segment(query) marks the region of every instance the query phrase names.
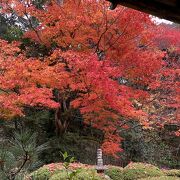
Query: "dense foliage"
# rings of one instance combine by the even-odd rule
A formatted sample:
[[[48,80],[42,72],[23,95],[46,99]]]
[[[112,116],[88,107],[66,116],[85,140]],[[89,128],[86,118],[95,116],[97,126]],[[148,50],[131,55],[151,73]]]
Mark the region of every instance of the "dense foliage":
[[[79,0],[37,1],[1,0],[0,5],[0,85],[0,121],[4,137],[11,136],[14,130],[18,131],[28,127],[38,133],[38,143],[42,144],[48,140],[51,148],[44,152],[40,156],[44,163],[60,160],[59,151],[67,151],[86,163],[94,163],[96,149],[101,146],[105,154],[115,157],[121,157],[121,160],[112,160],[110,156],[106,160],[124,166],[130,161],[143,161],[162,166],[179,167],[179,138],[180,134],[179,115],[179,43],[179,27],[175,25],[158,25],[146,14],[120,6],[113,11],[109,10],[109,2],[93,0],[83,1]],[[88,154],[93,154],[90,158]]]
[[[89,180],[92,179],[103,180],[107,179],[107,175],[111,180],[125,180],[146,179],[160,179],[165,180],[169,178],[169,179],[173,179],[177,180],[179,176],[179,170],[161,170],[157,167],[150,164],[140,163],[131,163],[127,166],[125,168],[121,168],[116,166],[108,166],[108,168],[105,172],[105,175],[100,174],[102,175],[96,173],[96,171],[93,166],[88,166],[90,167],[80,164],[78,164],[74,163],[76,164],[71,164],[71,168],[74,170],[70,169],[68,173],[70,173],[70,171],[74,171],[78,170],[78,173],[74,174],[76,175],[72,177],[72,180],[81,179]],[[42,167],[30,174],[30,177],[34,180],[41,180],[45,179],[49,180],[66,180],[68,179],[68,175],[65,170],[64,170],[62,165],[58,164],[50,164]]]

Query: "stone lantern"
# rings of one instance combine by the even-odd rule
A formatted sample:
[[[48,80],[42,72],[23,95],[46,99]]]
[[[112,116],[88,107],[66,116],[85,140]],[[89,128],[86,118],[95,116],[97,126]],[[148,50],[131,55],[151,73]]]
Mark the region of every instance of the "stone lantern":
[[[105,173],[103,172],[107,169],[103,164],[103,158],[102,153],[102,149],[97,149],[97,162],[96,169],[98,173]]]

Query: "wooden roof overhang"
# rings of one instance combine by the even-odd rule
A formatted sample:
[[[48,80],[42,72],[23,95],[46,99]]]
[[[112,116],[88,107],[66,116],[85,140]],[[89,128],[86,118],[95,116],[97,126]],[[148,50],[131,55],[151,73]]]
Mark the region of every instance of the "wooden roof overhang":
[[[112,4],[111,8],[114,9],[118,4],[141,11],[146,13],[151,14],[160,18],[166,19],[170,21],[172,21],[176,23],[180,23],[180,0],[107,0],[110,1]]]

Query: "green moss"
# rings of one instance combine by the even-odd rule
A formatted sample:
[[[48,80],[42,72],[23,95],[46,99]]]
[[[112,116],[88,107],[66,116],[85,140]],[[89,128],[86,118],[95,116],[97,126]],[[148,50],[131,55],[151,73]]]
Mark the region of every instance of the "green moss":
[[[101,180],[103,179],[99,176],[95,170],[85,170],[87,171],[84,170],[79,173],[77,175],[74,180]]]
[[[141,178],[150,177],[156,177],[163,176],[164,174],[159,168],[150,164],[140,163],[130,163],[129,165],[124,168],[123,175],[124,176],[123,179],[126,180],[131,180],[131,179],[133,180]]]
[[[111,179],[115,180],[119,180],[123,179],[123,171],[122,173],[123,169],[124,168],[112,167],[110,168],[108,168],[105,172],[106,176],[107,174]]]
[[[145,163],[139,163],[141,162],[137,163],[131,163],[127,165],[124,169],[139,169],[154,170],[159,170],[157,171],[161,170],[157,167],[153,165]]]
[[[165,174],[157,167],[149,164],[139,163],[131,163],[123,169],[116,167],[109,168],[105,173],[113,180],[134,180],[149,177],[157,177],[162,176]]]
[[[51,176],[49,180],[67,180],[68,178],[68,176],[66,172],[64,171],[62,171],[56,174],[52,175],[52,178]]]
[[[166,170],[162,171],[157,167],[153,165],[149,164],[141,163],[130,163],[130,164],[123,169],[123,168],[118,167],[114,166],[109,167],[105,172],[105,174],[109,176],[112,180],[180,180],[180,170],[172,169],[174,170]],[[60,169],[56,169],[52,172],[48,170],[48,168],[44,166],[40,168],[36,171],[32,173],[31,174],[31,179],[34,180],[69,180],[71,175],[71,180],[104,180],[105,178],[101,176],[97,173],[95,169],[78,169],[74,172],[70,170],[68,172],[64,170]]]
[[[51,173],[46,167],[42,167],[40,168],[36,171],[32,173],[31,173],[30,177],[31,175],[32,180],[48,180],[50,178],[51,174]]]
[[[162,176],[160,177],[149,177],[141,179],[139,180],[180,180],[180,178],[178,177]]]
[[[173,169],[171,170],[165,170],[164,172],[166,176],[175,176],[180,177],[180,170]]]
[[[81,170],[83,171],[79,171],[76,175],[72,177],[72,180],[103,180],[103,178],[102,178],[98,175],[96,171],[92,170]],[[49,180],[67,180],[70,176],[71,172],[68,172],[68,175],[66,171],[62,171],[58,173],[53,175]]]
[[[147,173],[143,171],[145,170],[139,169],[126,169],[128,170],[124,170],[123,173],[123,180],[134,180],[147,177],[150,175],[146,174]]]

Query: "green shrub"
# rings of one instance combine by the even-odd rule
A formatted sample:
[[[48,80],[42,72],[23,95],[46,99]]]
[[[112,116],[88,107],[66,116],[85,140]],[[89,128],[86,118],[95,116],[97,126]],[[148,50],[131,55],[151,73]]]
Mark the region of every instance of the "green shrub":
[[[49,168],[43,167],[40,168],[36,171],[32,173],[31,173],[30,177],[31,175],[32,180],[49,180],[49,179],[51,175],[51,172],[47,169]]]
[[[91,170],[83,170],[79,172],[74,176],[73,176],[72,180],[104,180],[95,172],[97,171]],[[62,171],[58,173],[53,175],[49,180],[65,180],[69,179],[69,176],[71,172],[68,173],[68,175],[66,171]]]
[[[145,170],[139,169],[127,169],[123,171],[123,180],[133,180],[147,177],[149,176],[143,171]]]
[[[171,170],[165,170],[164,172],[166,176],[175,176],[180,177],[180,170],[173,169]]]
[[[155,170],[153,169],[160,170],[159,168],[151,164],[144,163],[138,162],[134,162],[129,164],[123,169],[150,169],[153,170],[151,169]]]
[[[112,180],[119,180],[123,179],[123,171],[122,173],[123,169],[124,168],[112,167],[110,168],[108,168],[105,172],[105,174],[109,176]]]
[[[139,180],[180,180],[180,178],[176,177],[164,176],[160,176],[162,177],[149,177],[141,179]]]
[[[67,180],[68,178],[68,176],[66,172],[64,171],[62,171],[60,172],[53,175],[52,174],[52,178],[51,176],[49,180]]]
[[[141,163],[130,163],[129,165],[124,168],[123,173],[123,179],[126,180],[133,180],[143,178],[150,177],[154,177],[163,176],[164,173],[157,167],[149,164]]]
[[[102,180],[102,179],[97,173],[95,170],[85,170],[87,171],[83,170],[79,173],[78,173],[74,179],[75,180]]]
[[[131,163],[123,169],[122,168],[114,167],[108,169],[105,173],[113,180],[134,180],[149,177],[156,177],[163,176],[164,174],[160,169],[155,166],[151,165],[152,164],[138,163]]]

